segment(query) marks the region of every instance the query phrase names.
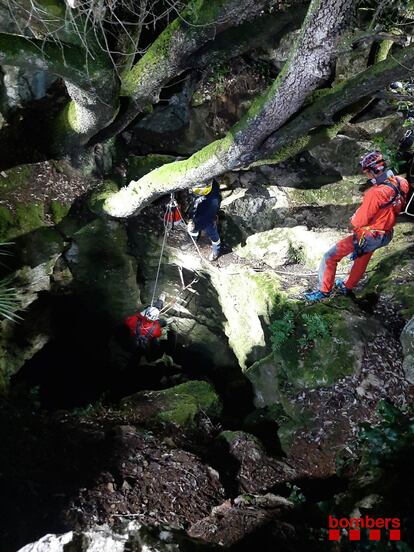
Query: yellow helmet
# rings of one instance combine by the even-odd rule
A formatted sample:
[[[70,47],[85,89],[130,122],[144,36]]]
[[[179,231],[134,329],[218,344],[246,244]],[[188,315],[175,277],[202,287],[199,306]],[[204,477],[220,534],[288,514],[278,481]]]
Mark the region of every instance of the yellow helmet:
[[[202,195],[204,196],[210,193],[212,189],[212,184],[210,183],[206,183],[208,184],[200,184],[195,186],[191,189],[193,194],[198,195]]]

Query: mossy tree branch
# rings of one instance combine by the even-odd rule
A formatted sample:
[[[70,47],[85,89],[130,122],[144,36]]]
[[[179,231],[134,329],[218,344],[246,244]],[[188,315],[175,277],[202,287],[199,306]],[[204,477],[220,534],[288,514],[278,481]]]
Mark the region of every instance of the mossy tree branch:
[[[283,149],[288,148],[298,140],[302,140],[311,131],[319,127],[325,127],[337,124],[343,115],[342,111],[361,99],[370,97],[389,83],[407,76],[414,61],[414,45],[400,50],[395,54],[390,55],[387,59],[372,66],[346,81],[340,83],[334,87],[304,110],[291,121],[269,137],[255,154],[257,160],[261,158],[272,157]]]
[[[83,50],[79,48],[36,39],[30,39],[20,36],[0,33],[0,63],[37,69],[47,70],[84,89],[89,89],[101,79],[102,72],[108,71],[109,68],[102,59],[97,59],[93,66],[87,66]]]
[[[329,126],[322,126],[300,136],[300,137],[279,149],[273,156],[267,159],[263,158],[258,161],[253,162],[248,168],[264,165],[275,164],[282,162],[306,150],[309,150],[318,145],[328,142],[337,136],[343,129],[348,124],[362,111],[366,109],[373,100],[373,97],[359,99],[345,109],[341,114],[337,122]],[[389,37],[380,41],[379,44],[373,44],[376,49],[374,64],[378,63],[385,60],[390,52],[393,42]],[[322,96],[318,102],[323,103]],[[329,95],[329,89],[324,92]]]
[[[260,150],[263,143],[272,133],[283,125],[302,105],[308,95],[329,77],[336,45],[349,19],[352,0],[313,0],[308,11],[301,33],[284,68],[266,94],[254,103],[242,120],[221,140],[216,141],[195,154],[187,160],[166,165],[153,171],[137,182],[132,181],[130,185],[105,201],[104,206],[105,211],[112,216],[123,217],[130,216],[162,194],[178,189],[186,188],[195,182],[202,181],[242,166],[254,159],[254,153]]]

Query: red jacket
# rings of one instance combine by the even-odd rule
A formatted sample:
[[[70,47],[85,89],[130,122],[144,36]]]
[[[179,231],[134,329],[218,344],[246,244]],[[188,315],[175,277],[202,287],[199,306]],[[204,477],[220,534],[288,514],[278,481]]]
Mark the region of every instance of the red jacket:
[[[132,336],[136,336],[137,323],[139,319],[141,321],[140,328],[140,335],[144,336],[148,336],[149,339],[157,338],[161,337],[162,333],[161,327],[159,321],[152,321],[148,319],[139,312],[134,315],[126,318],[125,323],[128,327]]]
[[[385,204],[391,200],[395,195],[393,188],[384,184],[373,185],[364,195],[362,204],[357,210],[351,219],[351,223],[357,233],[362,227],[370,227],[373,231],[378,230],[388,232],[395,226],[397,215],[401,212],[405,205],[410,186],[405,178],[392,176],[387,179],[397,187],[399,186],[403,197],[401,202],[396,202],[396,204],[380,208]]]

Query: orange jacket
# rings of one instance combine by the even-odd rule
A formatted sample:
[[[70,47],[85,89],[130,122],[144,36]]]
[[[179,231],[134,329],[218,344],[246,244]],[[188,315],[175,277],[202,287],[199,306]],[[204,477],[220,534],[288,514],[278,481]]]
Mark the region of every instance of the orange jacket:
[[[385,184],[374,184],[364,195],[362,204],[357,210],[351,219],[351,223],[357,233],[364,227],[368,227],[372,230],[388,232],[393,228],[396,222],[396,217],[404,207],[410,187],[406,179],[399,177],[391,176],[387,179],[398,188],[398,184],[402,195],[402,201],[386,207],[381,207],[391,200],[395,195],[394,190]]]

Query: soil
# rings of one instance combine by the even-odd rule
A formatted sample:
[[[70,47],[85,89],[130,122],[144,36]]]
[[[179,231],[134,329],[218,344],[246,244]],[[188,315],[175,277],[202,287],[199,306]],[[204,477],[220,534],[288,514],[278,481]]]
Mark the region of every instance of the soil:
[[[9,208],[14,210],[16,203],[24,204],[39,203],[47,203],[51,201],[57,201],[69,205],[84,194],[95,187],[98,184],[89,177],[83,176],[78,172],[64,170],[65,166],[63,162],[58,163],[53,161],[44,161],[31,165],[27,165],[24,167],[30,167],[30,177],[29,186],[20,186],[8,187],[2,191],[2,198],[0,203]],[[7,183],[7,171],[0,172],[0,181]],[[13,170],[19,173],[19,166]]]

